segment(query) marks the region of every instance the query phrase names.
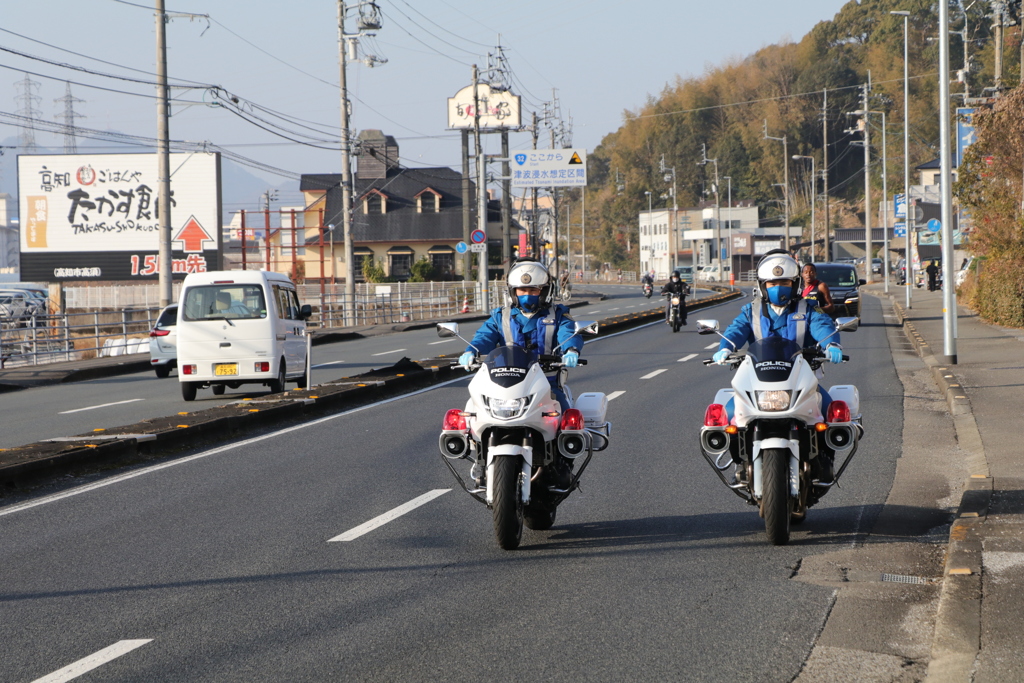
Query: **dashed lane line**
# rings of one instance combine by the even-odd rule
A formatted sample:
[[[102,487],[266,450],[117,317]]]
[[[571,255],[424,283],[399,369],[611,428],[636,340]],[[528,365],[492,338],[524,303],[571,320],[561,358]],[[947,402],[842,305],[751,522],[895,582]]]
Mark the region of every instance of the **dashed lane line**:
[[[667,369],[659,369],[639,378],[642,380],[645,380],[653,378],[667,371]]]
[[[318,364],[310,366],[314,369],[335,365],[345,363],[345,360],[337,360]]]
[[[708,350],[713,349],[719,346],[719,342],[715,342],[705,347],[704,346],[705,350]]]
[[[152,639],[138,639],[134,640],[123,640],[96,652],[44,677],[37,679],[32,683],[61,683],[72,680],[152,641]]]
[[[620,391],[615,391],[607,395],[607,400],[612,401],[627,392],[619,390]]]
[[[91,410],[129,403],[133,402],[144,401],[144,398],[136,398],[134,399],[124,400],[115,402],[96,405],[72,410],[62,411],[57,414],[68,414]]]
[[[455,339],[445,339],[443,340],[429,343],[429,345],[435,345],[454,342],[454,341],[458,341]]]
[[[375,357],[380,356],[401,352],[408,350],[403,348],[401,349],[391,350],[374,354],[370,354]]]
[[[384,525],[438,497],[450,491],[452,489],[436,489],[420,496],[342,534],[328,540],[328,542],[344,542],[351,541]]]
[[[686,362],[696,357],[699,354],[693,353],[679,359],[677,362]]]

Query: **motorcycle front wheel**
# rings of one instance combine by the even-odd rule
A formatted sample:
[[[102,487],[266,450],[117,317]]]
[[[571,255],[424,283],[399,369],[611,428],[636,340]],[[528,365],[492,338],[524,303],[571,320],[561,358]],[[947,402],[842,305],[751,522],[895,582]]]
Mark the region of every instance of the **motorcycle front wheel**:
[[[521,465],[518,457],[510,456],[498,456],[494,461],[493,502],[492,506],[494,531],[499,545],[502,549],[509,550],[517,548],[521,541],[524,519],[521,497]]]
[[[765,449],[763,457],[762,477],[763,481],[763,492],[761,504],[761,510],[765,523],[766,535],[771,545],[785,545],[789,541],[792,509],[792,501],[789,494],[789,451],[784,449]]]

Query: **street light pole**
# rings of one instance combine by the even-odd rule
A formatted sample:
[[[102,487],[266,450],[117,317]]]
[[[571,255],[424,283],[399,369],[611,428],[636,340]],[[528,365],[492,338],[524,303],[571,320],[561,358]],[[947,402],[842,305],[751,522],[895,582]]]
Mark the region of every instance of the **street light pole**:
[[[939,99],[940,137],[940,173],[943,282],[943,297],[944,357],[943,362],[957,365],[957,354],[955,333],[956,305],[954,278],[950,150],[949,81],[949,13],[948,2],[939,2]]]
[[[652,204],[652,191],[645,191],[645,195],[647,196],[649,205],[648,214],[648,231],[649,238],[653,235]],[[650,238],[648,241],[649,244],[650,260],[648,264],[650,269],[653,270],[654,253],[653,242]]]
[[[913,271],[913,246],[912,242],[913,224],[909,191],[910,187],[909,146],[909,101],[908,54],[908,27],[909,11],[891,11],[890,14],[903,16],[904,58],[904,112],[904,200],[906,208],[906,216],[905,220],[906,230],[904,255],[905,271],[906,307],[909,311],[912,307]]]
[[[811,240],[810,251],[812,264],[814,261],[814,251],[816,228],[816,216],[815,212],[816,200],[816,184],[815,161],[814,156],[798,155],[793,155],[792,160],[809,159],[811,163],[812,192],[811,203],[812,213]]]
[[[767,135],[767,121],[765,118],[764,123],[764,138],[769,140],[782,141],[784,148],[784,195],[785,199],[784,234],[784,248],[789,253],[789,234],[790,230],[789,225],[789,203],[788,196],[789,188],[788,165],[789,156],[788,153],[788,140],[786,135],[780,138]]]
[[[720,221],[719,181],[717,159],[710,159],[706,157],[706,145],[702,145],[702,165],[709,163],[713,163],[715,168],[715,180],[714,184],[715,200],[714,225],[714,245],[715,251],[710,265],[713,265],[717,262],[719,266],[719,276],[721,277],[724,273],[721,264],[721,244]]]
[[[731,182],[732,178],[729,175],[722,178],[728,181],[728,192],[727,196],[728,206],[727,237],[727,250],[729,263],[730,275],[734,276],[732,251],[733,247],[732,236],[732,212],[731,189]],[[724,282],[724,270],[721,276]]]

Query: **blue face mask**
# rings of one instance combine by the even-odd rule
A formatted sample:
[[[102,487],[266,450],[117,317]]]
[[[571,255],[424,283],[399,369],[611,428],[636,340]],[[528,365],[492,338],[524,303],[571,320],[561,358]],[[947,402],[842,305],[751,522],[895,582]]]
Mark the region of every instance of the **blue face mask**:
[[[792,286],[779,285],[774,287],[768,287],[767,290],[768,298],[771,303],[778,306],[783,306],[790,302],[792,295]]]
[[[518,302],[521,308],[528,310],[536,308],[539,303],[539,296],[535,295],[517,295]]]

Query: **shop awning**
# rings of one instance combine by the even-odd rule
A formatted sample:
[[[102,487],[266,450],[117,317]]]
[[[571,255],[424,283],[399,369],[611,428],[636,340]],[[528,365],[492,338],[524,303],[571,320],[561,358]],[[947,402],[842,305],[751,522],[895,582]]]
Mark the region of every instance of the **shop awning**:
[[[353,246],[353,255],[358,256],[373,256],[374,253],[372,249],[364,246]]]
[[[435,245],[428,250],[427,254],[450,254],[454,253],[454,249],[450,246],[442,245]]]
[[[398,254],[413,254],[415,253],[413,249],[407,246],[395,246],[390,248],[387,252],[389,255]]]

